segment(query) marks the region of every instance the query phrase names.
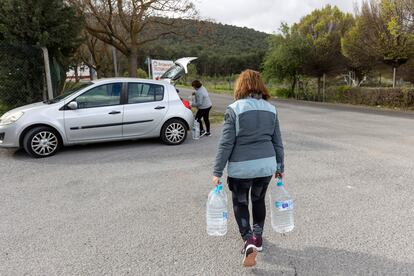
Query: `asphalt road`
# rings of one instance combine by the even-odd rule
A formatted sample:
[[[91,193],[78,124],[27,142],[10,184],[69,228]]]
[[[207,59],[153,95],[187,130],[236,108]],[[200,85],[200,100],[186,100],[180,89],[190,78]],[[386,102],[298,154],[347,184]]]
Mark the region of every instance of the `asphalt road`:
[[[414,115],[384,112],[370,109],[283,101],[277,103],[286,151],[286,186],[295,199],[295,213],[296,227],[292,233],[282,236],[272,232],[269,221],[265,227],[264,252],[258,255],[258,265],[253,269],[242,269],[240,250],[242,245],[229,204],[229,230],[226,236],[218,238],[208,237],[205,230],[205,201],[211,186],[211,173],[221,126],[216,124],[212,130],[213,135],[197,141],[189,139],[180,147],[161,146],[157,140],[150,140],[71,147],[50,158],[39,160],[30,159],[21,151],[0,150],[0,275],[414,275]],[[217,111],[223,111],[232,98],[222,95],[212,95],[213,103]],[[185,98],[189,91],[181,91]]]

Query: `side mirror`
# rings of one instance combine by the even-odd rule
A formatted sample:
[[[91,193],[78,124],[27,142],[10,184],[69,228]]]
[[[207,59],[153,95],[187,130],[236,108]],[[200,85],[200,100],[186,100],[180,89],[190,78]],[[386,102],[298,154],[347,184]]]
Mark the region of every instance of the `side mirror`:
[[[76,110],[78,107],[78,105],[76,101],[73,101],[71,102],[66,106],[71,110]]]

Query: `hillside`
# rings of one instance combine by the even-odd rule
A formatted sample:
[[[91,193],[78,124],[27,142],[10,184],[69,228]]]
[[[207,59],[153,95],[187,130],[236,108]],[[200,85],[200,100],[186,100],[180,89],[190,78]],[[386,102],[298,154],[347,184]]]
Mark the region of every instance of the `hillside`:
[[[184,20],[180,32],[185,36],[170,36],[162,38],[146,46],[143,50],[146,56],[151,56],[151,58],[168,59],[174,59],[185,56],[196,56],[200,58],[195,62],[199,74],[208,75],[227,75],[237,73],[246,68],[259,69],[261,65],[262,59],[266,51],[268,34],[251,29],[204,21]],[[140,61],[143,65],[144,58]]]

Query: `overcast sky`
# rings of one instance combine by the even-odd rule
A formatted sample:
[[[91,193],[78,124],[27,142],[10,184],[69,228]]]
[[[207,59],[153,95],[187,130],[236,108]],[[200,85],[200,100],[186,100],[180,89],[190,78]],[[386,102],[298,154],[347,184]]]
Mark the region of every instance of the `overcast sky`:
[[[308,14],[313,10],[317,8],[321,8],[327,4],[336,5],[343,11],[354,13],[354,3],[360,3],[362,0],[271,0],[195,0],[196,7],[198,8],[201,17],[206,17],[221,23],[251,28],[268,33],[273,33],[277,31],[281,22],[286,22],[290,24],[297,22],[304,16]]]

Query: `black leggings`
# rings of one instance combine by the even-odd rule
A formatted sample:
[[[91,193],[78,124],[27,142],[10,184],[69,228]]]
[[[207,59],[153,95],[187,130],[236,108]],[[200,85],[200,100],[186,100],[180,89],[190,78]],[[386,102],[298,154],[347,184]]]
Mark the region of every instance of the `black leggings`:
[[[266,191],[272,176],[264,177],[248,179],[241,179],[228,177],[228,182],[229,188],[232,192],[233,207],[236,220],[239,227],[240,234],[244,240],[246,240],[254,235],[258,238],[262,236],[266,213],[265,199]],[[250,217],[248,205],[249,205],[249,193],[251,189],[253,221],[253,230],[251,229],[250,222]]]
[[[199,122],[200,126],[200,131],[204,130],[203,129],[203,125],[201,121],[201,119],[202,117],[206,126],[206,132],[210,133],[210,128],[209,113],[211,109],[211,107],[210,107],[206,109],[198,109],[197,113],[196,114],[195,119]]]

